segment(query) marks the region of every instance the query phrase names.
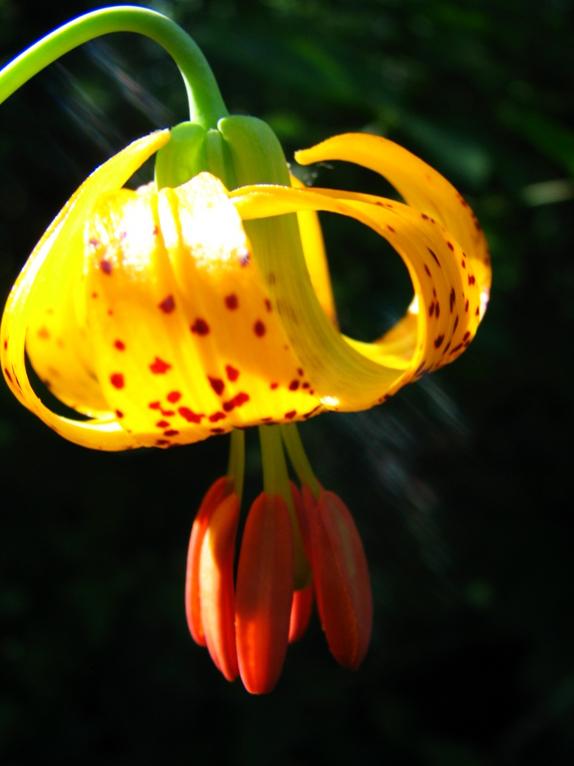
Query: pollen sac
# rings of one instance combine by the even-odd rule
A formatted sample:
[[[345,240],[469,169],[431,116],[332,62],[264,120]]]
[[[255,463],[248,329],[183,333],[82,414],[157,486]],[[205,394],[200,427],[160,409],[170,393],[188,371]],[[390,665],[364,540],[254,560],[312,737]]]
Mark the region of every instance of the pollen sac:
[[[308,488],[303,487],[303,496],[311,539],[313,579],[319,615],[330,651],[339,664],[350,669],[357,669],[365,657],[370,640],[372,625],[372,597],[367,562],[360,537],[352,517],[346,505],[336,494],[322,489],[316,501]]]
[[[294,591],[290,615],[289,632],[288,639],[289,643],[294,643],[303,637],[308,627],[311,618],[313,607],[313,588],[311,584],[305,587]]]
[[[282,498],[261,493],[252,505],[246,523],[241,547],[237,579],[236,604],[236,633],[239,670],[244,685],[251,694],[262,694],[271,691],[276,684],[282,670],[288,643],[293,585],[293,551],[291,523],[287,506]]]
[[[237,675],[234,636],[233,567],[235,540],[239,508],[239,502],[229,478],[222,477],[213,484],[205,495],[192,527],[188,551],[185,594],[185,604],[188,626],[193,639],[200,645],[207,646],[216,665],[229,681]]]

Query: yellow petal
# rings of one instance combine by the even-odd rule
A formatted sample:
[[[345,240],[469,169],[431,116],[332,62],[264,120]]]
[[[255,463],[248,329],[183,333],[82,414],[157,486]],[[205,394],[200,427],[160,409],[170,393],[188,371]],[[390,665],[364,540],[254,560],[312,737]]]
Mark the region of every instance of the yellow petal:
[[[293,351],[251,251],[242,223],[220,180],[204,172],[180,187],[157,190],[153,184],[136,192],[124,189],[101,200],[89,223],[88,238],[93,250],[86,263],[89,300],[88,316],[96,374],[108,406],[119,415],[123,427],[142,445],[168,446],[188,443],[239,427],[266,422],[286,422],[303,417],[320,405]]]
[[[297,218],[303,251],[312,286],[323,310],[332,321],[336,323],[336,312],[328,265],[321,228],[317,214],[312,211],[298,211]],[[306,188],[301,181],[291,174],[290,178],[293,188]]]
[[[284,187],[258,186],[235,190],[231,195],[243,219],[262,218],[303,210],[321,210],[353,217],[373,229],[391,243],[403,260],[410,274],[417,301],[398,336],[389,335],[374,343],[362,343],[345,338],[334,329],[320,309],[309,280],[305,278],[304,264],[293,261],[287,265],[271,251],[265,254],[266,262],[261,264],[262,270],[278,275],[272,288],[288,334],[295,349],[325,407],[329,409],[349,410],[366,408],[383,399],[417,376],[454,359],[468,344],[478,325],[480,299],[475,279],[468,285],[462,265],[463,255],[458,243],[453,242],[442,225],[420,216],[419,212],[403,204],[377,198],[363,199],[336,197],[337,192],[325,193],[311,189],[297,190]]]
[[[460,245],[462,251],[470,260],[471,270],[479,286],[482,296],[481,317],[486,307],[491,281],[490,261],[486,242],[476,217],[462,196],[443,176],[422,160],[404,148],[385,138],[363,133],[349,133],[332,137],[309,149],[296,152],[296,161],[304,165],[317,162],[337,160],[352,162],[375,171],[385,177],[401,194],[408,204],[419,211],[421,215],[441,222],[449,233]]]
[[[104,404],[95,384],[90,359],[89,340],[83,334],[85,318],[82,311],[83,289],[83,225],[101,194],[121,187],[145,160],[169,140],[169,131],[161,131],[135,141],[93,172],[74,194],[50,226],[30,256],[8,298],[2,321],[2,367],[8,383],[19,400],[58,433],[79,444],[102,449],[124,449],[134,445],[134,440],[120,426],[112,411],[85,421],[76,421],[58,415],[45,406],[33,389],[26,370],[26,347],[30,348],[31,362],[37,365],[40,376],[47,380],[62,399],[84,412],[100,412]],[[52,353],[43,349],[42,342],[51,343]]]

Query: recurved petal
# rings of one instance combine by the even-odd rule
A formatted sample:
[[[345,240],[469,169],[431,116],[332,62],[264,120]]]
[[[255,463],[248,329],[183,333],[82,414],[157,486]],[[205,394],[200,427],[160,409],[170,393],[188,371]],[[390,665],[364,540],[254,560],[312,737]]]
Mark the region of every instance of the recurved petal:
[[[303,494],[309,521],[311,536],[313,577],[318,610],[322,625],[331,653],[340,664],[351,669],[356,669],[361,663],[368,649],[372,626],[372,597],[367,563],[361,540],[349,510],[340,498],[332,492],[322,490],[316,502],[308,489],[304,487]]]
[[[281,672],[288,644],[291,605],[293,588],[293,549],[289,513],[285,503],[279,496],[269,496],[262,492],[252,505],[246,523],[241,546],[237,579],[236,600],[236,636],[240,675],[247,690],[255,695],[270,692],[276,684]]]
[[[91,297],[89,316],[97,375],[109,408],[121,413],[122,425],[143,445],[167,446],[192,442],[239,427],[273,421],[285,422],[303,415],[318,406],[298,359],[294,354],[252,253],[242,223],[220,180],[204,172],[177,189],[144,187],[135,192],[124,189],[103,199],[91,219],[89,240],[92,248],[87,268]]]
[[[297,215],[299,230],[306,264],[314,291],[323,310],[332,321],[336,324],[336,310],[329,271],[329,267],[320,224],[317,213],[310,211],[299,211]],[[290,178],[293,188],[305,188],[304,184],[292,174]]]
[[[422,373],[451,361],[468,346],[480,322],[481,297],[478,284],[458,243],[450,237],[443,226],[402,203],[343,192],[268,186],[253,186],[235,190],[230,194],[243,219],[264,218],[304,210],[322,210],[352,217],[368,226],[390,242],[404,261],[412,281],[415,298],[405,318],[395,331],[373,343],[363,343],[342,336],[327,319],[316,298],[302,259],[281,259],[271,250],[264,254],[260,267],[277,275],[272,293],[296,353],[304,366],[324,409],[353,410],[367,408],[383,400]]]
[[[296,160],[303,165],[324,161],[341,160],[355,163],[379,173],[395,187],[407,202],[421,213],[441,221],[468,256],[477,280],[487,295],[490,288],[491,274],[487,245],[478,221],[463,197],[443,176],[422,160],[403,147],[385,138],[364,133],[349,133],[332,137],[309,149],[296,152]]]
[[[83,224],[90,216],[98,200],[103,194],[120,188],[147,159],[169,140],[169,131],[161,131],[137,140],[94,171],[69,200],[45,233],[26,263],[8,298],[2,321],[2,365],[7,382],[19,400],[58,433],[76,443],[100,449],[117,450],[134,446],[134,438],[122,428],[115,413],[105,406],[95,381],[88,338],[83,334],[85,326],[83,256]],[[28,346],[33,366],[37,364],[39,375],[49,384],[56,395],[83,413],[98,413],[96,417],[83,421],[76,421],[56,414],[45,405],[33,389],[26,370],[26,350]]]

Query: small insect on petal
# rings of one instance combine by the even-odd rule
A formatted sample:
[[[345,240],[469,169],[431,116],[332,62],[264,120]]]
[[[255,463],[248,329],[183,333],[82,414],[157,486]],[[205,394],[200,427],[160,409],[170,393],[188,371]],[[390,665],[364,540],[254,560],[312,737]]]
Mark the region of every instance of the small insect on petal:
[[[367,562],[360,537],[348,508],[338,496],[329,491],[322,490],[316,502],[308,488],[304,486],[303,494],[310,530],[314,584],[318,610],[322,626],[332,655],[342,666],[352,669],[358,668],[364,658],[369,644],[372,626],[372,599]]]
[[[236,603],[236,636],[240,675],[247,690],[254,695],[270,692],[276,684],[281,672],[288,644],[290,615],[293,587],[293,551],[291,523],[287,506],[282,498],[261,493],[253,503],[246,522],[240,554],[237,580]]]
[[[185,607],[187,623],[192,637],[197,644],[205,647],[206,641],[201,616],[199,574],[201,548],[210,518],[219,504],[232,492],[232,483],[227,477],[220,477],[210,487],[203,499],[192,526],[188,549],[185,586]]]

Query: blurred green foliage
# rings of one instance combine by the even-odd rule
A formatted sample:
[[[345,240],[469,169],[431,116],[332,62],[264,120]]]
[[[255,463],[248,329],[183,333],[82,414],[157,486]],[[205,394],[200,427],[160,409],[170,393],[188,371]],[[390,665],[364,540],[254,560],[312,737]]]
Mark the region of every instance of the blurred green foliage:
[[[207,484],[225,468],[226,442],[218,439],[188,449],[120,455],[95,454],[62,442],[0,390],[0,432],[2,496],[0,578],[0,763],[19,766],[47,757],[116,766],[210,760],[215,763],[284,765],[345,763],[438,766],[570,765],[574,756],[574,585],[569,518],[572,405],[574,131],[572,1],[558,0],[527,6],[517,0],[470,2],[451,0],[209,0],[168,0],[151,4],[172,16],[194,35],[213,67],[231,112],[256,114],[273,124],[288,152],[339,132],[365,129],[386,135],[418,153],[450,178],[469,199],[486,230],[494,260],[492,304],[476,341],[461,360],[371,413],[317,419],[302,430],[323,483],[339,491],[355,512],[371,562],[377,610],[373,646],[363,668],[354,675],[333,666],[316,622],[304,642],[291,648],[280,688],[269,698],[254,699],[220,679],[205,654],[187,639],[181,605],[185,549],[193,513]],[[3,104],[0,137],[0,278],[4,297],[30,249],[58,209],[90,170],[137,135],[185,119],[185,97],[175,69],[162,51],[146,41],[117,35],[68,55]],[[372,337],[390,323],[408,300],[408,283],[395,255],[355,224],[324,219],[343,327],[361,337]],[[97,5],[63,0],[56,5],[0,0],[0,60],[7,60],[56,25]],[[336,164],[306,172],[311,183],[379,192],[387,188],[374,175]],[[258,491],[257,456],[252,439],[250,492]]]

